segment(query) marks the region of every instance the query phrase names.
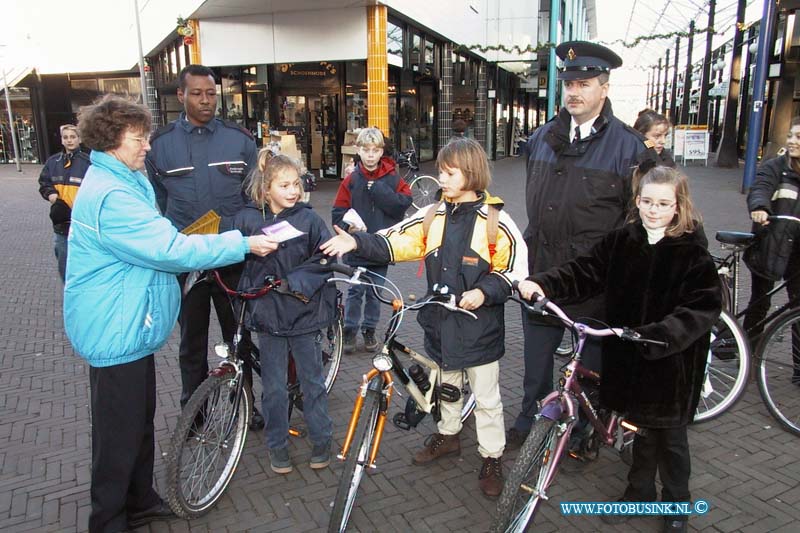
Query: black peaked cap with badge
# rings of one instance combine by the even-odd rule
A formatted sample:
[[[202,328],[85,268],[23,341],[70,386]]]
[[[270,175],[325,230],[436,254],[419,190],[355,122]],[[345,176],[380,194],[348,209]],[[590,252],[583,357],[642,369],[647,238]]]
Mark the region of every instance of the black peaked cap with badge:
[[[556,54],[565,64],[558,74],[558,80],[577,80],[593,78],[621,66],[623,61],[617,54],[605,46],[587,41],[566,41],[556,47]]]

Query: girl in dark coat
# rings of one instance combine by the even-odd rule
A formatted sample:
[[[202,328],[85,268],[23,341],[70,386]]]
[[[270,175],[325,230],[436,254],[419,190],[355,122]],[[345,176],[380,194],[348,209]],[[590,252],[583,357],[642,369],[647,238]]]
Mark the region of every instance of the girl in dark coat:
[[[668,347],[627,343],[615,337],[604,338],[601,401],[604,407],[626,414],[629,421],[648,430],[645,435],[636,435],[633,451],[633,460],[623,501],[656,501],[655,475],[658,470],[663,486],[661,500],[669,502],[686,502],[690,500],[689,486],[690,460],[686,426],[692,421],[698,402],[709,347],[710,331],[721,311],[721,294],[715,264],[696,234],[698,216],[689,197],[687,178],[675,170],[656,166],[641,178],[639,194],[635,198],[636,207],[625,226],[610,233],[587,254],[561,266],[535,275],[520,284],[520,292],[528,299],[536,291],[558,302],[583,299],[605,291],[607,320],[613,327],[631,327],[644,337],[668,342]],[[685,516],[671,518],[665,524],[665,531],[681,531],[686,529]]]
[[[760,165],[755,181],[750,189],[747,200],[750,216],[753,221],[753,231],[761,236],[760,240],[745,253],[745,261],[752,273],[751,298],[744,321],[744,327],[754,347],[765,326],[760,323],[766,316],[772,298],[764,296],[774,287],[776,281],[783,279],[789,280],[786,288],[790,299],[800,298],[800,224],[790,221],[767,221],[768,215],[788,215],[800,217],[800,201],[797,196],[800,189],[800,116],[792,120],[787,139],[785,154],[766,161]],[[793,351],[795,355],[792,382],[800,386],[800,347],[796,342]],[[800,331],[795,331],[793,338],[800,339]]]
[[[291,350],[303,396],[303,412],[313,447],[309,465],[314,469],[324,468],[329,464],[332,429],[332,423],[328,410],[321,351],[322,330],[332,322],[334,315],[336,288],[326,282],[331,273],[319,269],[318,263],[325,257],[317,252],[319,245],[329,238],[330,234],[323,220],[311,210],[310,206],[299,201],[303,193],[298,162],[285,155],[277,155],[262,163],[269,153],[262,149],[258,168],[248,178],[247,194],[252,201],[235,215],[234,226],[245,235],[265,234],[273,238],[272,249],[265,257],[248,257],[238,286],[243,289],[262,286],[267,275],[283,281],[279,288],[248,304],[245,323],[248,330],[257,332],[261,358],[261,374],[263,389],[262,405],[271,470],[286,475],[293,469],[288,450],[288,427],[287,357]],[[287,232],[296,230],[300,233],[293,235]]]

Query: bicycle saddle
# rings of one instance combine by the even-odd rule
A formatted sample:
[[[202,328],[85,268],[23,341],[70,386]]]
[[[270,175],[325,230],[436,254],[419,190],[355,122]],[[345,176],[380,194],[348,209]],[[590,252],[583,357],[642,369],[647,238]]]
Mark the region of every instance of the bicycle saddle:
[[[724,244],[735,245],[739,246],[748,245],[754,240],[755,236],[753,233],[748,232],[726,231],[718,231],[716,234],[716,240]]]

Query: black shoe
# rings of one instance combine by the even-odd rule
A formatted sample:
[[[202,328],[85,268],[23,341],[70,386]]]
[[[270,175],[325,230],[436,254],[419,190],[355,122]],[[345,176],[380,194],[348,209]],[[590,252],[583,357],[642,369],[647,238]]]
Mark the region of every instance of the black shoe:
[[[265,422],[263,417],[259,411],[254,407],[253,412],[250,420],[249,429],[253,431],[259,431],[265,427]]]
[[[519,449],[527,438],[529,433],[524,433],[518,430],[514,426],[506,432],[506,443],[505,450],[512,450]]]
[[[176,517],[167,504],[162,499],[158,504],[144,511],[133,513],[128,513],[128,517],[127,524],[128,528],[137,528],[156,520],[164,520]]]
[[[373,352],[379,347],[379,343],[376,338],[374,329],[365,329],[363,333],[364,343],[365,350],[369,352]]]
[[[684,520],[674,519],[673,516],[665,519],[663,531],[665,533],[686,533],[688,530],[688,520]]]
[[[356,330],[351,330],[346,328],[344,332],[344,344],[343,349],[345,354],[353,354],[356,350]]]

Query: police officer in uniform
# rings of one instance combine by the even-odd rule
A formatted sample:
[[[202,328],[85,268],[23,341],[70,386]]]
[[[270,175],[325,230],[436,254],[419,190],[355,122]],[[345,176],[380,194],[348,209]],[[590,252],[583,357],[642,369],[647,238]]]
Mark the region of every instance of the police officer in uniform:
[[[527,167],[526,204],[529,224],[524,234],[528,249],[529,273],[534,274],[562,264],[586,252],[608,232],[623,225],[631,198],[631,172],[646,149],[642,136],[614,116],[608,97],[610,71],[622,65],[622,59],[605,46],[583,41],[564,42],[555,49],[564,64],[557,77],[563,82],[563,106],[557,116],[535,131],[527,142]],[[507,448],[512,449],[521,445],[531,428],[537,409],[537,402],[553,390],[553,356],[565,330],[559,323],[547,322],[523,313],[525,371],[522,409],[513,426],[507,433]],[[603,318],[603,299],[595,298],[578,304],[562,306],[572,318],[584,317]],[[600,371],[600,342],[589,338],[583,353],[583,364]]]
[[[189,65],[180,72],[177,95],[185,110],[177,120],[161,128],[152,135],[146,165],[160,208],[165,215],[180,231],[212,209],[222,217],[221,229],[227,229],[231,217],[246,204],[243,183],[249,171],[257,166],[257,148],[252,134],[237,124],[215,118],[217,104],[215,75],[210,68],[200,65]],[[182,383],[181,405],[184,406],[208,373],[207,355],[210,305],[213,300],[224,338],[230,343],[235,332],[235,320],[229,300],[216,283],[206,282],[194,285],[183,298],[179,319],[181,334],[179,354]],[[237,287],[242,265],[221,269],[225,284]],[[255,411],[251,425],[254,429],[263,427],[263,418]],[[185,275],[178,280],[183,284]]]

